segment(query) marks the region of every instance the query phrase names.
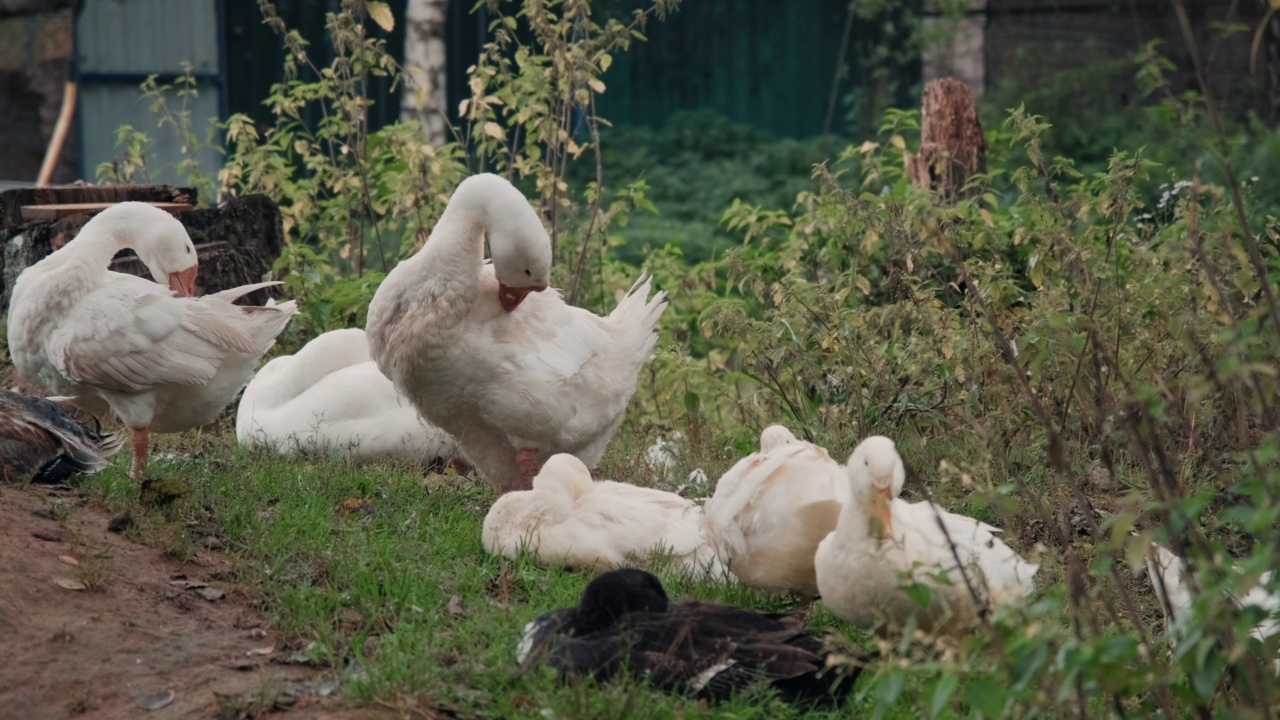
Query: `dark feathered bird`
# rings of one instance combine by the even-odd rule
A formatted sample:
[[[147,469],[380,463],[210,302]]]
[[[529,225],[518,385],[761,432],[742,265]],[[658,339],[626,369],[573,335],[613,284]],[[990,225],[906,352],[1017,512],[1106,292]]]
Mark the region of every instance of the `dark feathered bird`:
[[[75,420],[58,404],[50,400],[9,391],[0,391],[0,479],[11,482],[59,483],[75,472],[95,472],[108,466],[108,458],[121,448],[125,438],[115,434],[103,434],[89,429]]]
[[[767,682],[786,701],[838,701],[852,690],[861,666],[826,667],[827,652],[821,640],[803,629],[801,621],[793,616],[761,613],[750,609],[706,602],[671,603],[659,579],[641,570],[624,569],[607,572],[589,583],[578,606],[551,611],[530,622],[517,649],[517,661],[523,666],[545,663],[569,675],[589,676],[603,681],[622,673],[645,678],[657,688],[719,700]]]

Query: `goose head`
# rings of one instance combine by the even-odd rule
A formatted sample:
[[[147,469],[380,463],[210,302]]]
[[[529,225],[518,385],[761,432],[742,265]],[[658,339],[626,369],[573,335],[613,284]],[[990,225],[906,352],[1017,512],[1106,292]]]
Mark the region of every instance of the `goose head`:
[[[566,511],[575,500],[594,490],[594,482],[589,469],[580,459],[571,454],[561,453],[552,456],[545,461],[532,483],[534,491],[538,492],[544,504]]]
[[[124,202],[112,206],[104,210],[87,223],[82,232],[89,232],[101,227],[113,229],[122,247],[131,247],[156,281],[166,284],[179,297],[192,297],[195,292],[195,282],[198,270],[198,259],[194,245],[182,223],[170,213],[143,202]]]
[[[626,568],[604,573],[588,584],[577,607],[571,630],[578,635],[583,635],[610,627],[625,615],[632,612],[666,612],[671,609],[672,603],[658,578],[642,570]]]
[[[761,434],[759,443],[761,451],[766,451],[792,443],[798,440],[791,431],[782,425],[771,425],[763,430]]]
[[[537,214],[525,196],[508,181],[496,175],[485,173],[469,177],[459,184],[454,197],[469,199],[477,195],[484,208],[484,224],[487,232],[495,274],[499,284],[499,300],[506,313],[515,310],[530,293],[544,290],[549,286],[552,256],[550,239]]]
[[[900,491],[905,478],[905,467],[893,441],[883,436],[873,436],[865,439],[855,449],[848,460],[847,469],[853,494],[867,510],[871,535],[882,540],[892,536],[892,500]]]

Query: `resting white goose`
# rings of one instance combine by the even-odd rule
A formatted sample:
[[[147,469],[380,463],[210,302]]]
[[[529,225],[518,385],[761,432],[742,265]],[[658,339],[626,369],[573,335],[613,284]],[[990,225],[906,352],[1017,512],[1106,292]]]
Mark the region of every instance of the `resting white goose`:
[[[833,530],[851,491],[845,467],[831,459],[826,449],[797,439],[787,428],[775,424],[761,432],[760,450],[742,459],[718,480],[714,494],[704,506],[708,536],[732,571],[744,584],[773,593],[812,597],[818,592],[813,559],[819,543]]]
[[[1187,570],[1186,562],[1171,551],[1157,543],[1152,543],[1151,553],[1146,557],[1146,570],[1165,617],[1167,635],[1177,638],[1185,629],[1193,611],[1194,596],[1190,587],[1182,578]],[[1266,590],[1271,583],[1272,573],[1268,571],[1261,574],[1256,585],[1241,597],[1232,599],[1241,607],[1258,607],[1268,614],[1249,633],[1261,643],[1280,632],[1280,620],[1275,617],[1280,608],[1280,594]],[[1280,657],[1272,661],[1273,671],[1280,675]]]
[[[598,461],[635,388],[637,376],[657,340],[654,328],[666,305],[661,291],[648,301],[649,280],[642,277],[607,318],[566,304],[557,291],[547,291],[551,261],[550,240],[528,200],[507,181],[486,173],[467,178],[458,187],[424,248],[389,272],[369,306],[367,330],[372,356],[382,370],[428,421],[450,433],[481,472],[503,490],[529,487],[544,457],[569,452],[593,467]],[[492,251],[493,264],[483,264],[485,233]]]
[[[999,530],[972,518],[948,512],[927,502],[909,503],[895,497],[905,478],[905,469],[893,441],[881,435],[866,438],[853,452],[847,464],[852,496],[842,511],[835,531],[820,543],[814,560],[818,587],[822,599],[835,614],[860,627],[888,629],[900,626],[913,614],[924,631],[960,630],[976,617],[980,606],[969,589],[973,588],[985,602],[998,607],[1019,602],[1034,590],[1033,578],[1039,566],[1027,563],[995,535]],[[930,604],[923,609],[901,588],[914,582],[930,588]],[[969,580],[966,584],[957,555]],[[945,582],[934,579],[945,572]]]
[[[508,492],[497,499],[484,520],[482,544],[490,554],[513,558],[526,548],[543,565],[561,564],[576,568],[610,569],[624,566],[659,552],[668,552],[676,564],[694,574],[718,577],[725,571],[703,533],[703,513],[697,503],[673,493],[606,480],[594,481],[583,461],[567,453],[551,456],[533,481],[533,490]]]
[[[236,432],[238,441],[245,446],[266,445],[285,455],[300,450],[349,450],[353,456],[366,460],[391,459],[427,466],[436,461],[450,462],[458,452],[456,441],[445,432],[424,422],[412,404],[402,397],[371,360],[364,330],[343,328],[317,336],[294,355],[276,357],[259,370],[242,395],[237,412]]]
[[[292,301],[268,308],[234,306],[234,299],[272,283],[248,285],[193,299],[197,266],[196,251],[182,224],[168,213],[144,203],[128,202],[109,207],[91,219],[74,239],[39,262],[25,269],[16,282],[10,302],[7,328],[11,356],[18,372],[51,393],[73,396],[72,403],[95,415],[110,410],[133,432],[132,476],[139,479],[146,468],[150,432],[181,432],[213,421],[252,377],[255,366],[296,311]],[[133,249],[155,278],[167,278],[170,287],[106,269],[115,254],[125,248]]]

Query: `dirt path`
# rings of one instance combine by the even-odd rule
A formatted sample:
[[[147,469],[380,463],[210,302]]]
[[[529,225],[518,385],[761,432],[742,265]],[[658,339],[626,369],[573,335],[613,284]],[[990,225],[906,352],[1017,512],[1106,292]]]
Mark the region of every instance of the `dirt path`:
[[[216,553],[201,552],[189,563],[178,563],[156,550],[107,531],[109,518],[103,510],[66,491],[0,485],[0,719],[91,718],[250,718],[287,709],[286,717],[339,719],[387,717],[384,713],[347,707],[341,700],[316,694],[331,677],[314,668],[281,662],[293,652],[249,604],[245,592],[230,582],[231,560]],[[143,710],[142,703],[173,692],[172,701],[157,710]],[[189,588],[173,583],[183,578],[207,588]]]

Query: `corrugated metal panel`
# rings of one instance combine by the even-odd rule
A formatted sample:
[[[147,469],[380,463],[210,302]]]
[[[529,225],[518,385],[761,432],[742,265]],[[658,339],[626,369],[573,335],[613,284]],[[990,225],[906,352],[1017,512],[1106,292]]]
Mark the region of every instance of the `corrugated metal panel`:
[[[182,141],[171,128],[158,128],[159,118],[141,98],[139,86],[148,75],[159,75],[161,83],[173,83],[173,77],[183,72],[184,61],[191,64],[190,72],[197,78],[199,95],[185,99],[195,131],[203,139],[210,119],[220,119],[225,111],[225,71],[221,57],[223,0],[95,0],[86,3],[76,19],[76,72],[80,97],[77,108],[82,176],[93,180],[97,166],[120,156],[124,151],[115,147],[117,129],[126,124],[146,133],[154,142],[146,160],[153,181],[178,182],[174,168],[182,159]],[[210,151],[201,156],[201,168],[208,173],[216,173],[221,166],[221,156]],[[171,96],[170,102],[176,110],[184,99]]]
[[[674,112],[706,108],[780,136],[807,137],[822,133],[833,79],[843,65],[850,71],[838,88],[834,131],[844,130],[845,97],[853,92],[877,100],[867,107],[913,106],[921,68],[918,58],[898,58],[890,68],[889,82],[872,76],[861,64],[878,42],[899,48],[920,0],[884,4],[887,21],[854,23],[847,44],[843,43],[849,0],[811,0],[784,2],[773,0],[687,0],[663,22],[651,21],[645,31],[649,41],[633,43],[629,52],[614,54],[612,68],[602,77],[607,89],[596,105],[600,115],[615,124],[661,127]],[[470,95],[465,70],[472,64],[489,36],[486,6],[473,0],[450,0],[447,38],[449,114],[455,120],[459,101]],[[598,23],[608,16],[628,19],[632,10],[652,4],[647,0],[601,0],[593,5]],[[877,116],[862,121],[864,125],[880,121]]]
[[[97,0],[87,3],[79,19],[79,57],[83,67],[97,73],[145,73],[172,74],[181,72],[183,60],[192,62],[195,73],[212,74],[218,73],[217,18],[215,0]]]
[[[151,182],[180,183],[186,181],[175,173],[175,167],[182,158],[182,143],[171,128],[158,128],[158,117],[150,111],[149,103],[141,99],[136,89],[111,85],[90,85],[81,90],[79,99],[82,124],[82,152],[86,179],[94,180],[97,165],[122,156],[125,149],[115,147],[117,128],[126,124],[146,133],[153,143],[147,157]],[[197,97],[187,99],[191,115],[202,139],[208,118],[218,118],[218,102],[216,90],[209,92],[201,91]],[[221,157],[216,153],[207,150],[200,158],[204,172],[215,172],[221,167]],[[134,177],[134,182],[142,182],[143,178]]]

